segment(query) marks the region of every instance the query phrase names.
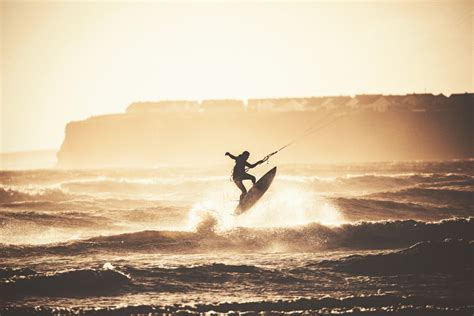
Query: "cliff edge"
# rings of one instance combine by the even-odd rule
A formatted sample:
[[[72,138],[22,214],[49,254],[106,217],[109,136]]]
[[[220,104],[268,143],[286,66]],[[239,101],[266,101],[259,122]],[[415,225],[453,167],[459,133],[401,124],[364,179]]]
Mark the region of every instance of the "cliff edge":
[[[240,100],[174,101],[138,102],[129,106],[126,113],[93,117],[86,120],[69,123],[66,128],[64,141],[57,155],[59,167],[68,168],[131,167],[152,167],[162,165],[210,165],[224,162],[223,154],[227,151],[237,153],[248,149],[252,154],[251,160],[255,160],[269,153],[302,134],[308,127],[317,130],[278,155],[279,163],[316,163],[421,160],[460,159],[473,157],[474,113],[474,93],[447,96],[442,95],[418,94],[399,96],[370,95],[303,98],[265,99],[250,99],[246,104]]]

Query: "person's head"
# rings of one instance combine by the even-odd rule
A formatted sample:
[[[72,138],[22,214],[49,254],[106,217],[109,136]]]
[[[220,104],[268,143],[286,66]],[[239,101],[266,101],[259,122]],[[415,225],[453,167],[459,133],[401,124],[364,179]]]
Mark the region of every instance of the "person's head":
[[[248,151],[245,151],[241,154],[244,159],[248,159],[250,154]]]

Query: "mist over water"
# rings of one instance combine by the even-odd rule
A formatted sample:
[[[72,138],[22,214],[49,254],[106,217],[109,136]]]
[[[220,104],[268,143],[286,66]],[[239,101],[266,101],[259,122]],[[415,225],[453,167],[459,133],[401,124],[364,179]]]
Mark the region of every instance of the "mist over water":
[[[126,313],[174,312],[181,308],[189,312],[272,310],[276,311],[307,310],[322,311],[326,308],[336,308],[342,313],[352,314],[354,305],[384,314],[390,307],[406,313],[415,310],[431,313],[461,314],[473,311],[468,289],[472,287],[474,171],[474,161],[361,164],[357,165],[281,165],[270,189],[253,209],[239,216],[233,215],[240,194],[223,168],[193,170],[184,168],[73,170],[0,171],[0,296],[5,298],[0,310],[22,314],[37,306],[47,314],[52,308],[67,307],[66,313],[77,311],[94,313],[90,308],[97,307],[104,313],[111,308]],[[255,176],[262,176],[271,166],[263,165],[255,169]]]

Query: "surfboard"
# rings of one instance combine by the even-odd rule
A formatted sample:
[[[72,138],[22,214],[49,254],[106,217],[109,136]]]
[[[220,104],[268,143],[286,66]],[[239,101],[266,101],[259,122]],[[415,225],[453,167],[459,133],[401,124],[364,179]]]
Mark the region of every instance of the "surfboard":
[[[247,193],[242,199],[235,210],[235,215],[239,215],[247,211],[254,206],[269,188],[276,174],[277,167],[274,167],[258,180]]]

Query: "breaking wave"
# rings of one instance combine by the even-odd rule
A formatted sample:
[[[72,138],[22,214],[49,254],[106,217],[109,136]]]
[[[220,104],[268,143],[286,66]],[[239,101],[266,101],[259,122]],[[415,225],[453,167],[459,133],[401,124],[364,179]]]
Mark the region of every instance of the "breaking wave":
[[[236,252],[315,251],[333,249],[384,249],[405,247],[421,241],[441,241],[447,238],[470,240],[474,239],[474,221],[472,217],[444,220],[437,222],[426,222],[411,220],[405,220],[370,222],[362,222],[337,226],[327,226],[316,223],[294,227],[272,228],[238,228],[217,232],[210,227],[195,232],[179,231],[146,231],[99,237],[65,243],[43,245],[39,246],[17,246],[2,244],[0,250],[6,255],[25,256],[47,252],[51,254],[55,253],[64,255],[98,251],[115,252],[119,251],[154,252],[162,252],[193,253],[214,251],[225,252]]]

